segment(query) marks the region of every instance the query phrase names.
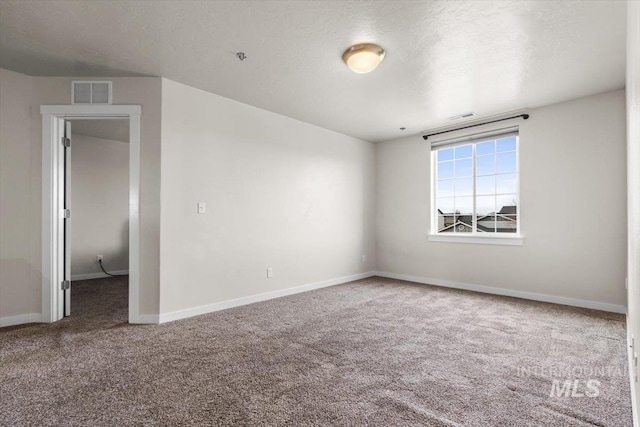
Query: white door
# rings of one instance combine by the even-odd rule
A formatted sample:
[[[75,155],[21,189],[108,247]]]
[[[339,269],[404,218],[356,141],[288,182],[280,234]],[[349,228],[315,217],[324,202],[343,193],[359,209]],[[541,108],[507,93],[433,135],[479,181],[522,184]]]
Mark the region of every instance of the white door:
[[[64,317],[70,316],[71,312],[71,250],[70,232],[71,226],[70,222],[71,204],[71,122],[65,120],[64,139],[64,207],[65,211],[64,220],[64,231],[63,235],[64,253],[63,257],[64,261],[64,265],[63,269],[64,273]]]

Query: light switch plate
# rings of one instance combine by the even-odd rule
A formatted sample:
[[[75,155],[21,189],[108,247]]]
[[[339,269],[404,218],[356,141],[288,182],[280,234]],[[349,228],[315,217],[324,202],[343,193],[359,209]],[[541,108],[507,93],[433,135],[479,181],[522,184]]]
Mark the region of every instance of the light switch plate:
[[[204,202],[198,202],[197,207],[198,214],[205,214],[206,212],[206,203]]]

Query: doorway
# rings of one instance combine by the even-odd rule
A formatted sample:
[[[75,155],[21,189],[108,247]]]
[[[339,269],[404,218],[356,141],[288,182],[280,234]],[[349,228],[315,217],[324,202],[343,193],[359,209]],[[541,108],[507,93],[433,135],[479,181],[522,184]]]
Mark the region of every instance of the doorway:
[[[71,232],[73,225],[73,212],[71,208],[71,173],[72,145],[73,123],[81,120],[100,121],[127,120],[129,125],[128,198],[128,271],[129,275],[128,316],[129,323],[140,323],[139,304],[139,196],[140,174],[140,119],[141,107],[132,105],[62,105],[58,106],[41,106],[42,122],[42,186],[42,270],[43,274],[42,289],[42,304],[43,322],[54,322],[71,314],[72,277],[71,260]]]
[[[65,200],[70,216],[65,222],[65,260],[70,263],[70,282],[65,290],[64,315],[83,318],[94,316],[108,307],[114,319],[127,319],[127,298],[129,219],[128,194],[129,190],[129,119],[97,120],[93,119],[81,120],[74,119],[65,121],[65,132],[69,141],[64,150],[72,155],[65,156]]]

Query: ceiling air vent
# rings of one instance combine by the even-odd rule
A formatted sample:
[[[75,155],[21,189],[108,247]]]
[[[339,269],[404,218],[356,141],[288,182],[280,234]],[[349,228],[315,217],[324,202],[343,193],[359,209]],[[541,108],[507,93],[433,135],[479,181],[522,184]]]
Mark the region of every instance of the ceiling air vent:
[[[72,104],[94,104],[103,105],[112,103],[112,81],[72,81]]]
[[[451,117],[448,118],[448,120],[452,120],[452,121],[470,118],[475,116],[475,113],[471,112],[467,113],[466,113]]]

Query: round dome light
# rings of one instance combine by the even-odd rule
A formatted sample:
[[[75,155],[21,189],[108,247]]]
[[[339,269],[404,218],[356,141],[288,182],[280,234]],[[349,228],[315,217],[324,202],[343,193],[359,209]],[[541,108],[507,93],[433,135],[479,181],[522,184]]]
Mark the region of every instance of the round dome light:
[[[385,53],[384,49],[379,45],[371,43],[365,43],[361,44],[357,44],[350,47],[344,52],[342,58],[346,65],[353,71],[357,73],[368,73],[375,69],[382,61],[384,59]]]

